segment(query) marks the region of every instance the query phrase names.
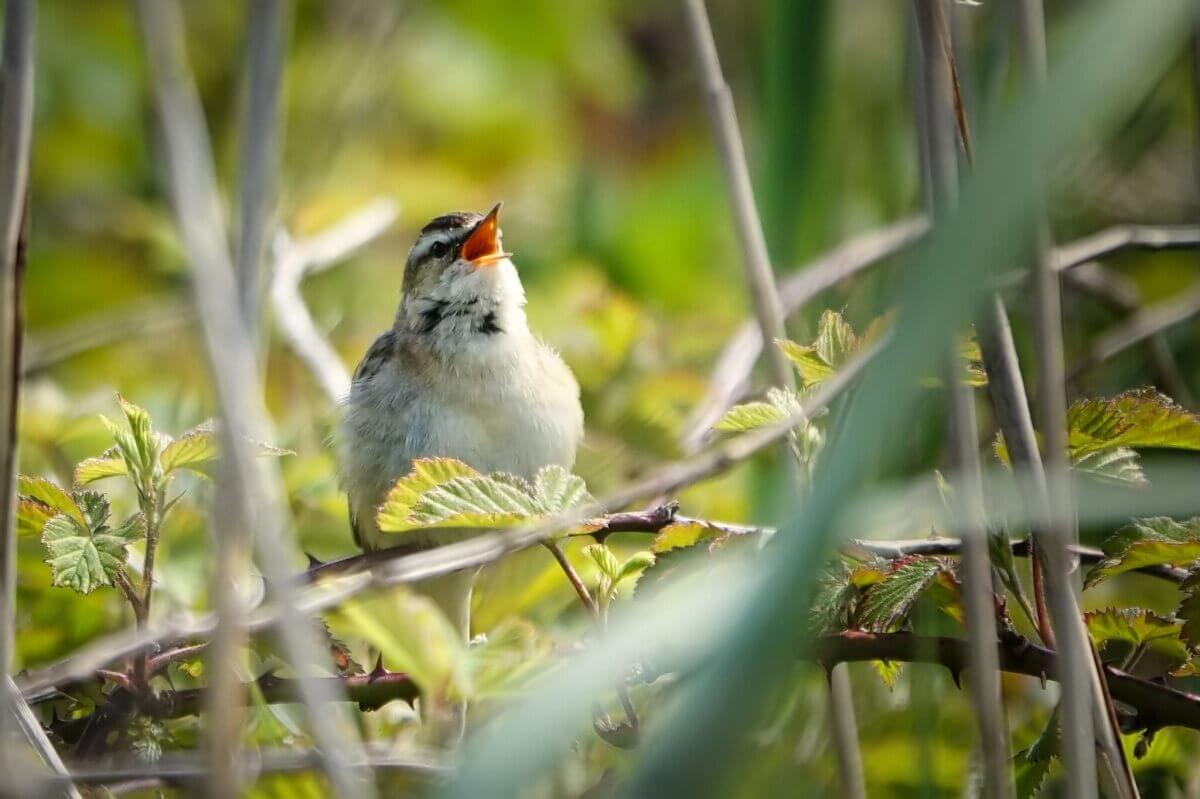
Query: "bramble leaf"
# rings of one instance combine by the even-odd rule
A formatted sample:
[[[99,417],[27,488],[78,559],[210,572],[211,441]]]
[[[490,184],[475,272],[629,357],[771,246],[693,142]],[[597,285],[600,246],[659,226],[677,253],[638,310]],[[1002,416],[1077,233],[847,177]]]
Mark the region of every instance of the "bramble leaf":
[[[1106,558],[1089,571],[1084,582],[1085,590],[1117,574],[1147,566],[1164,565],[1187,565],[1200,558],[1200,516],[1181,523],[1165,516],[1136,519],[1132,524],[1120,530],[1102,545]]]
[[[944,562],[934,558],[916,558],[908,560],[894,562],[891,573],[884,576],[882,580],[870,587],[861,606],[858,622],[863,628],[881,632],[890,631],[902,624],[914,604],[945,566]]]
[[[591,544],[583,548],[583,553],[593,561],[602,573],[612,580],[615,581],[620,572],[621,566],[613,552],[603,544]]]
[[[194,469],[198,466],[215,460],[218,456],[216,435],[210,423],[206,423],[184,433],[166,445],[163,449],[161,457],[164,472],[169,473],[177,469],[185,468]]]
[[[1182,626],[1179,622],[1159,616],[1148,610],[1136,608],[1110,608],[1086,613],[1085,619],[1089,633],[1096,644],[1105,663],[1113,664],[1122,670],[1147,679],[1160,677],[1176,669],[1188,660],[1188,647],[1181,638]]]
[[[558,465],[549,465],[540,469],[535,478],[534,493],[542,513],[551,514],[560,513],[572,508],[592,501],[584,480]]]
[[[1073,460],[1090,452],[1126,447],[1200,449],[1200,417],[1177,405],[1168,397],[1152,389],[1141,389],[1122,393],[1112,398],[1091,398],[1074,402],[1068,413],[1069,446]]]
[[[122,568],[127,556],[126,547],[145,533],[140,515],[131,517],[115,529],[107,528],[108,506],[102,495],[92,494],[84,497],[88,510],[88,524],[81,526],[65,514],[58,514],[47,522],[42,533],[42,540],[48,555],[46,562],[52,569],[52,585],[69,587],[85,595],[98,586],[112,585],[116,575]]]
[[[480,474],[466,464],[450,459],[416,459],[410,473],[397,482],[378,511],[377,521],[382,532],[399,533],[417,529],[457,527],[502,528],[543,516],[557,514],[591,501],[583,480],[558,466],[542,467],[532,485],[519,477],[503,473]]]

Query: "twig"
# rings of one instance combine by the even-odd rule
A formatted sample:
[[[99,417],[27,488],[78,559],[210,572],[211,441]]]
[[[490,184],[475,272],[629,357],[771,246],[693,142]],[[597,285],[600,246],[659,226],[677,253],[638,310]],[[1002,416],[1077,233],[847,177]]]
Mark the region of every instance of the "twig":
[[[271,294],[275,323],[289,346],[305,363],[330,401],[335,405],[344,399],[350,389],[350,375],[341,359],[316,326],[300,291],[301,284],[306,275],[342,260],[381,234],[394,222],[399,212],[398,206],[390,200],[381,198],[370,203],[329,229],[309,239],[294,240],[282,228],[277,234],[272,247],[274,266],[271,288]]]
[[[21,298],[25,248],[22,243],[23,220],[26,214],[33,93],[33,50],[34,4],[31,0],[10,0],[5,4],[3,41],[0,56],[0,79],[4,88],[0,98],[0,685],[6,685],[14,656],[17,553],[14,521],[17,459],[17,416],[19,403],[21,348],[23,322]],[[10,738],[13,712],[19,711],[19,704],[10,704],[7,690],[0,691],[0,772],[18,776],[14,789],[19,791],[24,781],[10,762],[10,747],[4,745]]]
[[[1200,312],[1200,286],[1196,286],[1164,301],[1143,307],[1126,320],[1101,333],[1087,354],[1072,368],[1070,378],[1074,380],[1083,373],[1106,361],[1115,355],[1139,343],[1156,336],[1170,327],[1185,321]]]
[[[955,637],[923,636],[905,632],[883,634],[849,631],[819,638],[814,645],[812,657],[823,664],[877,660],[937,663],[945,666],[954,674],[960,674],[968,665],[967,641]],[[1124,726],[1125,731],[1176,726],[1193,729],[1200,728],[1200,696],[1175,688],[1131,675],[1111,666],[1103,666],[1104,676],[1114,698],[1131,707],[1135,714]],[[1052,651],[1018,636],[1009,635],[999,639],[1000,668],[1004,671],[1033,677],[1060,680],[1062,660]]]
[[[226,508],[244,537],[253,529],[261,567],[275,595],[280,637],[288,658],[299,668],[321,652],[319,642],[295,605],[294,592],[286,573],[287,509],[277,468],[263,459],[256,459],[245,434],[256,440],[271,440],[254,348],[241,313],[223,222],[203,111],[186,63],[181,12],[177,2],[139,0],[136,5],[159,111],[174,210],[193,272],[193,283],[222,418],[223,479],[216,506]],[[348,765],[352,743],[347,736],[358,733],[356,726],[331,723],[321,709],[333,698],[326,685],[301,678],[302,697],[311,731],[318,744],[335,793],[352,799],[375,795],[367,775]]]
[[[746,281],[750,290],[759,327],[765,341],[786,338],[783,310],[776,287],[765,238],[756,205],[731,91],[723,76],[717,50],[703,0],[684,0],[683,6],[687,30],[704,90],[705,105],[720,161],[735,227],[741,248]],[[782,353],[772,348],[768,353],[772,381],[783,388],[794,384],[792,369]]]

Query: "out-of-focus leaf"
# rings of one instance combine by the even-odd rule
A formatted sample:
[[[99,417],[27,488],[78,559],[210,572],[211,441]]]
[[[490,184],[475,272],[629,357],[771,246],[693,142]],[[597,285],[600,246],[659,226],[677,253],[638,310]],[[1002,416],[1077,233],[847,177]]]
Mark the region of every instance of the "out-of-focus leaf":
[[[618,582],[638,575],[655,563],[655,557],[653,553],[645,551],[641,551],[633,554],[622,564],[619,572],[616,578]]]
[[[1146,487],[1149,483],[1141,466],[1139,453],[1125,446],[1113,449],[1088,452],[1074,459],[1073,466],[1075,470],[1089,474],[1101,479],[1118,483]]]
[[[1182,627],[1180,623],[1157,615],[1148,610],[1136,608],[1109,608],[1086,613],[1085,618],[1090,635],[1097,645],[1103,660],[1125,671],[1147,679],[1160,677],[1174,670],[1188,660],[1188,647],[1181,638]]]
[[[833,368],[821,358],[814,346],[802,345],[790,340],[778,340],[777,344],[791,362],[806,386],[815,385],[829,378],[834,372]]]
[[[162,453],[162,464],[164,472],[168,473],[180,468],[193,468],[216,459],[218,455],[215,433],[211,430],[189,431],[167,444]]]
[[[121,476],[128,473],[124,459],[119,457],[97,457],[83,460],[75,468],[73,478],[76,486],[83,486],[100,479],[113,476]]]
[[[818,323],[818,333],[813,345],[818,357],[835,370],[846,363],[859,349],[861,342],[850,325],[838,311],[826,310],[822,314]]]
[[[43,478],[20,475],[18,479],[18,496],[34,500],[53,509],[59,513],[65,514],[74,522],[82,527],[87,526],[81,507],[69,493],[50,481]]]
[[[773,404],[764,402],[751,402],[738,405],[730,408],[715,426],[716,430],[739,432],[754,430],[783,422],[788,418],[788,414]]]
[[[162,468],[166,474],[178,469],[188,469],[207,476],[209,471],[205,468],[219,457],[219,444],[216,426],[212,420],[208,420],[186,431],[167,443],[162,449],[161,458]],[[256,454],[262,457],[277,457],[295,454],[288,450],[252,440],[248,442],[254,447]]]
[[[18,534],[23,535],[40,535],[45,524],[59,512],[44,503],[32,499],[22,498],[17,501],[16,514],[16,522]]]
[[[904,663],[896,661],[887,661],[877,660],[871,662],[872,667],[876,674],[887,688],[891,690],[895,688],[903,672]]]
[[[448,698],[470,697],[472,684],[468,668],[467,644],[431,599],[406,590],[390,589],[386,595],[347,603],[335,614],[381,652],[388,668],[405,672],[426,692]],[[392,623],[401,618],[404,624]]]
[[[1157,565],[1187,565],[1200,558],[1200,517],[1181,522],[1165,517],[1142,518],[1122,529],[1104,543],[1103,548],[1106,558],[1089,571],[1084,582],[1084,589],[1089,588],[1115,575],[1141,567]]]
[[[593,544],[584,547],[583,553],[592,560],[604,575],[615,581],[620,571],[620,563],[611,550],[605,544]]]

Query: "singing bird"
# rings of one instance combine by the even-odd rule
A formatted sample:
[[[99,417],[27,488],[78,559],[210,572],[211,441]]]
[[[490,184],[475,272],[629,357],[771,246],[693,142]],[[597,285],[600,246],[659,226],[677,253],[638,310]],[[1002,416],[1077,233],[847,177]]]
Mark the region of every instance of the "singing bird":
[[[532,479],[541,467],[556,464],[571,469],[584,426],[577,381],[562,359],[531,332],[526,319],[524,290],[510,253],[503,251],[497,204],[487,215],[461,211],[436,217],[421,230],[406,259],[400,304],[391,329],[377,338],[356,368],[340,427],[341,481],[348,495],[351,527],[357,542],[366,552],[397,545],[436,546],[472,534],[470,530],[441,530],[391,535],[380,533],[374,515],[392,485],[410,470],[412,459],[441,456],[461,460],[481,472],[502,471]],[[463,635],[468,637],[473,570],[426,581],[416,587],[433,599]]]

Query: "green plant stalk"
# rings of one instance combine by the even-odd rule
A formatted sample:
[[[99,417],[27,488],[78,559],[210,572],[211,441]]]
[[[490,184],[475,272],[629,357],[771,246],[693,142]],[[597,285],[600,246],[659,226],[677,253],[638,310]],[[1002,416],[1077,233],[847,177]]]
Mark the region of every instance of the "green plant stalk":
[[[602,634],[607,630],[607,609],[615,583],[610,585],[609,590],[598,591],[599,600],[593,598],[582,578],[558,545],[557,541],[550,539],[542,543],[549,550],[573,587],[584,606]],[[614,688],[623,707],[629,726],[636,731],[640,728],[639,718],[623,683],[618,682]]]

